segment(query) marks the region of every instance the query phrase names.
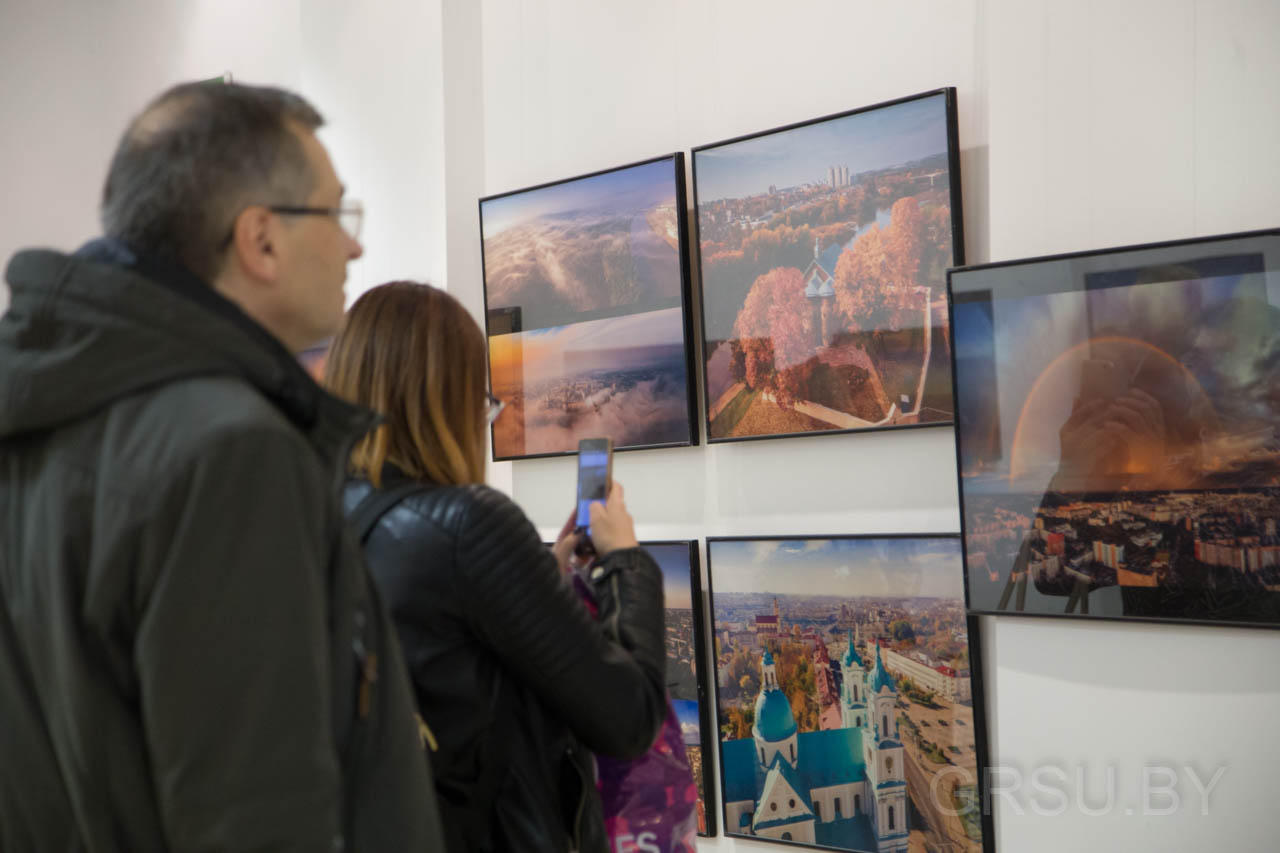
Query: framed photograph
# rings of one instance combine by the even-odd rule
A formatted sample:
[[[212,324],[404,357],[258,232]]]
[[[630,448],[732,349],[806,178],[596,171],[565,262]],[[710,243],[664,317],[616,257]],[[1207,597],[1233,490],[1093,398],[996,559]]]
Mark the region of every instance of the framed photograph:
[[[1010,613],[1096,619],[1132,619],[1280,627],[1280,231],[1263,231],[961,268],[949,273],[958,418],[956,437],[969,610],[976,613]]]
[[[687,755],[699,793],[698,807],[698,834],[711,837],[716,835],[714,786],[705,763],[714,748],[714,731],[709,712],[709,679],[705,670],[705,636],[697,545],[695,541],[682,540],[671,542],[645,542],[641,544],[657,561],[663,573],[666,610],[667,689],[680,722]]]
[[[955,90],[948,88],[693,149],[693,170],[701,291],[708,442],[944,424],[953,422],[945,270],[964,261]]]
[[[960,538],[954,534],[783,538],[714,538],[707,540],[725,833],[846,851],[988,851],[994,849],[990,817],[981,795],[986,743],[981,697],[976,618],[965,616]]]
[[[576,453],[579,438],[609,436],[618,450],[697,444],[690,326],[683,154],[676,153],[653,160],[481,199],[479,203],[491,392],[506,404],[492,426],[494,459],[503,460]]]

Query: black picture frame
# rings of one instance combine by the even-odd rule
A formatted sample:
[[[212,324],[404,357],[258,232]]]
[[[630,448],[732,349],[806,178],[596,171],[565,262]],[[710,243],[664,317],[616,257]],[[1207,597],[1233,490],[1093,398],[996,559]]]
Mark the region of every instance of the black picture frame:
[[[912,826],[909,822],[900,837],[888,839],[882,848],[873,828],[869,844],[861,845],[822,843],[815,837],[813,841],[761,836],[758,831],[761,824],[752,819],[748,821],[755,832],[736,831],[729,812],[732,806],[736,813],[742,810],[743,801],[733,799],[743,786],[742,780],[730,782],[731,764],[738,770],[740,755],[726,761],[726,740],[722,735],[737,724],[732,714],[726,713],[725,681],[738,671],[732,667],[746,647],[733,639],[736,633],[754,631],[757,647],[769,648],[770,638],[761,634],[762,629],[767,636],[771,624],[779,637],[786,634],[786,611],[778,605],[778,598],[790,597],[802,600],[809,599],[809,604],[798,604],[791,612],[798,615],[791,632],[794,641],[798,632],[801,645],[808,641],[805,631],[798,631],[802,623],[809,626],[809,633],[814,633],[814,624],[825,624],[814,599],[845,598],[834,624],[840,629],[842,620],[853,623],[868,612],[879,616],[882,623],[889,609],[867,604],[855,615],[855,609],[847,605],[855,599],[866,598],[883,600],[931,598],[926,596],[869,595],[865,596],[842,596],[827,592],[830,587],[829,581],[823,581],[821,594],[796,594],[763,589],[749,594],[762,600],[773,597],[774,613],[757,614],[754,629],[748,630],[745,622],[740,625],[736,619],[721,620],[721,615],[759,608],[759,604],[741,601],[735,604],[723,604],[732,593],[716,592],[716,553],[718,545],[747,546],[756,543],[776,545],[780,550],[787,546],[802,550],[811,543],[852,543],[899,542],[912,539],[919,543],[951,543],[942,547],[941,571],[945,574],[956,573],[955,585],[959,590],[959,577],[962,571],[959,533],[911,533],[899,534],[765,536],[728,537],[730,536],[707,537],[708,591],[711,625],[715,638],[712,645],[716,676],[717,738],[719,745],[722,803],[726,835],[754,839],[791,846],[818,849],[847,851],[906,850],[911,838]],[[899,741],[898,748],[902,750],[904,796],[911,799],[910,807],[898,810],[898,814],[915,814],[934,823],[928,824],[928,830],[936,834],[940,831],[938,824],[946,823],[948,817],[937,810],[935,803],[927,815],[916,799],[925,777],[919,766],[921,761],[938,764],[945,769],[949,765],[949,754],[964,755],[964,745],[971,747],[972,765],[964,770],[968,775],[964,790],[972,805],[967,809],[956,809],[960,799],[952,799],[951,810],[968,811],[968,822],[956,819],[960,827],[953,825],[946,830],[949,834],[962,829],[964,837],[957,839],[948,835],[947,840],[960,845],[949,849],[979,850],[990,853],[995,850],[994,822],[988,786],[989,748],[984,695],[979,617],[966,613],[962,593],[957,592],[954,597],[947,597],[939,607],[952,611],[946,619],[963,622],[965,630],[965,645],[969,666],[967,698],[971,712],[968,728],[972,738],[957,749],[954,739],[944,752],[941,745],[930,740],[928,735],[935,732],[959,732],[965,729],[964,714],[953,712],[946,725],[931,725],[925,718],[919,723],[912,720],[906,730],[906,738]],[[929,702],[930,706],[921,704],[921,708],[942,709],[940,698],[946,691],[946,678],[951,679],[953,689],[949,695],[962,697],[958,702],[947,698],[941,700],[954,708],[966,701],[965,692],[959,681],[962,671],[954,670],[948,675],[939,670],[943,677],[937,686],[944,688],[930,695],[928,691],[929,676],[918,674],[915,669],[926,665],[902,655],[894,657],[885,656],[891,661],[885,667],[890,674],[896,700],[891,706],[900,717],[894,721],[897,727],[903,717],[911,721],[911,715],[901,712],[920,702]],[[807,746],[819,746],[818,742],[803,743],[799,741],[806,733],[819,734],[832,728],[845,730],[846,713],[857,715],[857,701],[845,706],[844,680],[852,661],[847,658],[838,663],[830,662],[841,671],[836,688],[841,692],[840,703],[841,725],[828,727],[822,719],[829,711],[829,707],[819,712],[819,729],[801,729],[792,718],[792,741],[798,752],[791,752],[794,768],[790,777],[783,771],[775,754],[766,755],[770,770],[756,769],[754,783],[756,792],[747,807],[754,805],[757,811],[764,811],[764,791],[760,790],[761,784],[767,786],[775,773],[789,783],[795,777],[805,778],[799,768]],[[843,804],[833,798],[833,788],[841,783],[829,778],[823,778],[828,784],[822,794],[827,806],[812,806],[818,786],[806,793],[810,801],[803,803],[817,823],[821,824],[824,813],[832,818],[828,823],[851,820],[846,815],[852,802],[853,822],[864,818],[870,821],[856,795],[848,796]],[[758,717],[752,710],[754,743],[749,749],[752,763],[756,761],[755,749],[778,749],[776,754],[787,759],[787,731],[776,732],[781,736],[768,743],[768,736],[759,730],[762,715],[777,711],[763,698],[768,686],[767,668],[771,662],[761,651],[760,691],[755,707],[764,709]],[[849,670],[872,680],[881,659],[877,642],[877,652],[869,673],[865,668],[865,659]],[[785,588],[793,589],[803,581],[792,571],[779,571],[779,584]],[[858,735],[859,742],[870,730],[879,731],[875,720],[855,717],[853,728],[865,725]],[[902,697],[907,688],[901,673],[908,670],[922,681],[920,685],[913,684],[904,708]],[[785,649],[779,644],[777,651],[785,669],[789,658],[794,661],[794,649]],[[815,683],[814,692],[822,695],[816,662],[811,668]],[[792,714],[793,696],[785,696],[788,716]],[[940,610],[927,623],[941,627],[943,620],[936,617]],[[866,765],[864,760],[861,775],[862,783],[867,785]],[[872,696],[854,694],[850,699],[870,700]],[[816,641],[811,653],[815,662],[819,660]],[[827,750],[827,759],[821,764],[832,765],[831,750]],[[723,642],[722,631],[729,631],[730,642]],[[776,728],[776,720],[765,722],[765,728]],[[915,750],[906,750],[906,739],[911,739]],[[788,675],[778,674],[776,685]],[[933,761],[935,755],[941,755],[944,762]],[[742,753],[745,749],[735,746],[734,753]],[[946,561],[954,561],[954,570],[947,566]],[[874,633],[877,626],[868,625],[868,630]],[[978,838],[972,838],[971,831],[978,832]],[[864,680],[863,687],[870,689],[870,684]],[[919,784],[911,785],[912,776]],[[726,655],[726,645],[733,650]],[[726,667],[725,674],[721,673],[722,664]],[[793,674],[800,671],[798,667],[791,670]],[[833,737],[850,737],[841,733]],[[856,657],[867,657],[865,651]],[[741,688],[756,687],[754,683]],[[829,603],[820,607],[835,606]],[[927,624],[921,619],[917,624]],[[885,743],[878,739],[874,743]]]
[[[960,159],[955,88],[945,87],[692,148],[693,191],[695,211],[693,248],[699,270],[700,319],[702,336],[701,359],[703,370],[703,421],[708,443],[867,432],[952,425],[954,408],[951,402],[949,353],[935,351],[938,345],[948,346],[947,330],[937,330],[934,325],[946,317],[944,269],[964,263],[964,244]],[[795,379],[784,379],[782,370],[770,369],[769,377],[780,389],[752,388],[745,375],[734,382],[735,360],[758,358],[761,363],[773,361],[777,352],[772,334],[758,357],[736,350],[729,332],[737,321],[727,315],[742,312],[750,290],[758,284],[783,292],[784,280],[760,284],[768,276],[788,269],[780,265],[761,273],[709,275],[708,221],[723,211],[710,209],[713,204],[729,204],[723,196],[711,201],[700,186],[699,164],[709,153],[786,133],[825,125],[856,117],[860,119],[881,117],[933,98],[941,103],[945,149],[911,161],[893,163],[850,175],[846,164],[842,171],[825,163],[813,163],[814,174],[826,169],[833,187],[861,191],[864,202],[868,197],[866,190],[896,171],[904,171],[915,162],[945,161],[947,203],[949,207],[949,257],[934,259],[927,305],[924,315],[930,329],[923,335],[924,361],[911,394],[899,394],[898,401],[889,401],[874,363],[864,349],[859,356],[853,330],[827,324],[835,314],[835,293],[804,291],[812,304],[795,312],[797,317],[807,310],[813,311],[804,334],[815,334],[813,354],[801,362],[796,354]],[[790,425],[802,424],[810,428],[792,429],[785,425],[737,435],[731,433],[740,427],[750,408],[762,399],[774,405],[760,418],[762,425],[780,418]],[[834,267],[839,255],[829,246],[820,257],[816,242],[808,267],[798,281],[808,289],[807,276],[821,266],[831,282],[836,280]],[[799,400],[797,388],[826,389],[815,396],[832,403],[841,382],[851,390],[839,391],[848,398],[842,405],[864,414],[880,413],[876,422],[813,399]],[[804,187],[771,185],[752,196],[737,199],[744,211],[749,201],[767,196],[809,193]],[[859,219],[835,224],[838,228],[856,224],[849,246],[874,224]],[[879,327],[869,334],[877,341],[892,335],[911,337],[912,330],[904,327],[901,332],[887,332]],[[893,414],[906,397],[914,412]],[[876,219],[889,219],[888,212],[873,202]],[[783,401],[783,394],[798,397],[794,402]],[[925,403],[933,404],[946,400],[945,410]],[[725,210],[726,227],[733,212]],[[902,342],[884,343],[885,350]],[[806,345],[799,347],[801,356],[810,348]],[[793,245],[787,254],[799,254]],[[790,232],[796,240],[801,229]],[[731,425],[724,419],[737,417]],[[855,392],[851,383],[860,382]],[[774,256],[781,260],[781,249]],[[824,264],[834,268],[826,272]]]
[[[953,376],[957,407],[955,439],[967,609],[974,614],[1280,628],[1280,568],[1262,559],[1280,560],[1280,488],[1258,483],[1278,474],[1280,453],[1274,430],[1280,406],[1253,392],[1277,387],[1280,348],[1280,228],[1043,256],[953,269],[947,274],[951,327],[956,345]],[[1118,400],[1137,398],[1134,388],[1148,396],[1146,421],[1159,427],[1125,435],[1096,432],[1096,441],[1083,445],[1073,439]],[[1059,318],[1083,312],[1083,335],[1068,336],[1056,323],[1038,326],[1034,346],[1017,340],[1018,317],[1044,313],[1051,301]],[[1064,462],[1063,441],[1070,447],[1112,448],[1084,468],[1073,451]],[[1250,433],[1245,403],[1262,413],[1261,427],[1241,449],[1232,439]],[[1254,391],[1223,374],[1241,375],[1250,361],[1255,371],[1270,363],[1272,374],[1253,376]],[[1045,465],[1056,437],[1059,459],[1051,475]],[[1249,340],[1269,341],[1267,350],[1248,351]]]
[[[717,814],[715,788],[711,766],[716,752],[707,662],[706,628],[704,620],[704,605],[698,544],[697,540],[652,540],[640,542],[642,546],[658,559],[657,549],[670,549],[687,558],[691,609],[687,635],[683,624],[673,633],[670,607],[667,613],[667,688],[683,727],[688,718],[687,707],[681,708],[678,703],[688,702],[689,684],[673,678],[673,667],[683,666],[687,660],[675,651],[682,644],[688,648],[688,661],[694,668],[693,700],[696,704],[696,716],[698,723],[698,753],[689,755],[699,794],[699,836],[715,837],[717,833]],[[694,767],[695,760],[700,766]]]
[[[684,373],[684,394],[672,395],[662,383],[668,376],[660,377],[656,386],[662,388],[664,409],[669,410],[679,401],[684,427],[677,436],[670,418],[664,428],[673,435],[669,440],[629,441],[627,436],[613,435],[615,451],[691,446],[699,443],[696,411],[696,375],[694,362],[684,152],[678,152],[479,198],[477,203],[480,223],[482,276],[485,311],[486,358],[492,391],[502,397],[501,383],[495,383],[493,349],[496,336],[545,332],[584,323],[619,323],[658,311],[678,309],[681,334],[679,364]],[[675,295],[652,299],[638,310],[626,311],[627,305],[605,305],[589,310],[564,312],[563,316],[547,308],[548,300],[536,299],[527,304],[495,304],[493,247],[486,246],[485,229],[486,207],[521,196],[531,197],[564,189],[568,185],[653,167],[669,161],[672,178],[672,201],[676,247]],[[509,452],[500,430],[517,415],[521,401],[504,400],[508,405],[490,427],[493,461],[576,455],[578,438],[608,434],[608,427],[573,432],[557,450]],[[622,334],[606,335],[598,328],[591,336],[626,341],[630,336],[624,328]],[[564,409],[584,401],[566,402],[579,391],[566,389]],[[676,358],[667,353],[662,362],[669,374]],[[558,325],[546,325],[552,316],[566,321]],[[525,428],[522,420],[520,430],[523,437]],[[599,412],[599,402],[592,405]]]

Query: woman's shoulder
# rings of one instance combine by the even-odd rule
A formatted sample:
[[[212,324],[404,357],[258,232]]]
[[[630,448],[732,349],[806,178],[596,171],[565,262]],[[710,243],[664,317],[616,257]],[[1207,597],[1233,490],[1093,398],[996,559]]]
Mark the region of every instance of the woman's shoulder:
[[[407,495],[403,502],[405,507],[420,513],[435,515],[452,515],[458,513],[473,516],[477,514],[502,513],[520,510],[509,497],[500,491],[484,484],[442,485],[423,483],[422,488]]]
[[[462,535],[477,528],[506,528],[532,525],[518,505],[505,493],[484,484],[443,485],[420,480],[412,485],[397,484],[398,488],[406,488],[406,494],[387,512],[387,522],[424,522],[456,535]],[[347,482],[344,492],[344,509],[349,516],[361,501],[374,491],[367,479],[355,478]]]

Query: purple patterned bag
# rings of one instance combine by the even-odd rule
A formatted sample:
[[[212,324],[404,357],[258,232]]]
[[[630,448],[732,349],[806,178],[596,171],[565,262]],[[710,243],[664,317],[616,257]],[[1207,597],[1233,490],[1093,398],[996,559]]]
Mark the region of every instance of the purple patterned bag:
[[[687,759],[678,720],[668,698],[666,719],[655,743],[645,755],[630,762],[597,755],[597,783],[603,806],[611,853],[694,853],[697,827],[697,792]]]
[[[695,853],[697,826],[697,791],[688,762],[678,719],[667,695],[665,720],[656,740],[647,753],[634,760],[622,760],[596,755],[597,787],[601,798],[611,853]],[[594,616],[597,609],[589,588],[576,574],[572,583]]]

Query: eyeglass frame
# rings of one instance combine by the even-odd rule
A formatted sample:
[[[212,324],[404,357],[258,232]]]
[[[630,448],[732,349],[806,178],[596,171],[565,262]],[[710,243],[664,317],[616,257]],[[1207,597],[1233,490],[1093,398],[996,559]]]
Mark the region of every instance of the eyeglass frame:
[[[498,398],[490,392],[486,391],[485,394],[487,402],[486,411],[486,420],[488,425],[492,425],[496,420],[505,408],[506,402]]]
[[[336,207],[303,206],[289,205],[262,205],[270,212],[282,215],[321,215],[331,217],[351,239],[358,241],[362,228],[364,213],[363,203],[356,201],[349,201],[344,204]],[[225,249],[234,240],[234,224],[219,248]],[[355,229],[347,229],[342,220],[343,215],[355,217]]]
[[[324,215],[333,218],[345,232],[354,240],[358,240],[362,228],[364,213],[363,205],[358,201],[350,201],[342,205],[335,207],[294,206],[286,205],[270,205],[266,208],[273,213],[285,215]],[[348,229],[342,222],[342,216],[354,216],[355,225],[354,229]]]

